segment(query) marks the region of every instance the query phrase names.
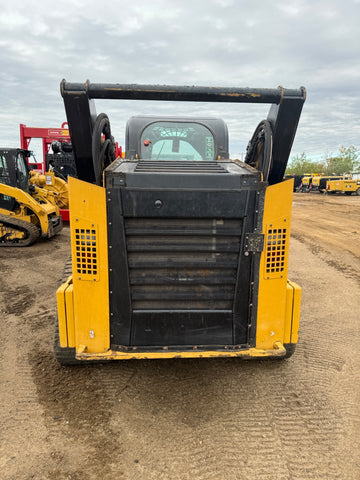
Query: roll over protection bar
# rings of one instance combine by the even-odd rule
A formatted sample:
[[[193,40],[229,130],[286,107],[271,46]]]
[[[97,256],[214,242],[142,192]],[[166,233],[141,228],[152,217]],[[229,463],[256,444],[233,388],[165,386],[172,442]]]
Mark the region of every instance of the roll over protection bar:
[[[61,83],[61,92],[63,96],[67,94],[79,92],[85,92],[89,99],[121,99],[144,100],[183,101],[208,102],[254,103],[273,103],[280,104],[284,97],[290,97],[304,99],[305,91],[303,87],[299,89],[286,89],[279,87],[275,89],[247,88],[189,86],[149,85],[127,84],[93,84],[88,81],[83,84],[66,82],[64,79]]]
[[[59,86],[64,102],[77,170],[79,178],[85,181],[94,182],[95,178],[91,151],[93,126],[96,116],[95,104],[92,99],[112,99],[203,102],[234,103],[266,103],[271,104],[267,119],[271,124],[273,131],[273,142],[272,157],[273,161],[268,180],[270,184],[276,183],[282,180],[295,135],[303,104],[306,98],[306,91],[304,87],[297,89],[287,89],[280,87],[275,89],[189,86],[151,85],[123,84],[93,84],[88,81],[84,83],[74,83],[68,82],[64,79]]]

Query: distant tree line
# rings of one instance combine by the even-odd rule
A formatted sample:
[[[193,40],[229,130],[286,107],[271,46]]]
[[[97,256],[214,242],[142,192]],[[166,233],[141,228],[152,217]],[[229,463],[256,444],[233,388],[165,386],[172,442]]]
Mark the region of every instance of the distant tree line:
[[[337,175],[348,174],[360,170],[359,151],[355,146],[348,146],[350,147],[341,146],[338,153],[333,156],[325,156],[324,161],[312,161],[306,157],[305,152],[292,158],[287,167],[286,174],[296,174],[301,175],[309,173],[317,173],[327,175]]]

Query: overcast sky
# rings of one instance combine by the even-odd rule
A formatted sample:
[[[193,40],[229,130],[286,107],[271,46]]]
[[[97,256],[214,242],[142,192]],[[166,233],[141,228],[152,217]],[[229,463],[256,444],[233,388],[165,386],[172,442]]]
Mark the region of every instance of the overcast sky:
[[[71,82],[127,83],[275,88],[280,85],[287,88],[307,87],[307,96],[291,156],[304,152],[313,159],[337,152],[341,145],[360,147],[360,0],[303,0],[287,2],[280,0],[255,2],[236,0],[173,0],[130,1],[68,0],[54,1],[0,0],[0,55],[1,59],[0,82],[0,147],[20,147],[19,123],[32,127],[59,127],[66,119],[59,87],[61,78]],[[97,112],[109,113],[114,138],[123,145],[126,119],[135,114],[188,115],[213,115],[223,117],[230,129],[230,152],[234,155],[242,153],[258,123],[267,115],[268,105],[149,102],[110,100],[95,101]],[[37,144],[34,140],[29,146],[37,150]]]

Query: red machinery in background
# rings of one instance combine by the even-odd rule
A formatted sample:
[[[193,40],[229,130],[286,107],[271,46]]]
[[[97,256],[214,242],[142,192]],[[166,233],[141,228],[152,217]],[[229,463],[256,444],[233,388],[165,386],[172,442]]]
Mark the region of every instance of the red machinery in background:
[[[41,162],[29,162],[29,165],[32,169],[37,170],[44,174],[46,171],[46,156],[49,152],[51,147],[51,143],[55,141],[70,143],[71,141],[68,128],[64,127],[68,125],[65,121],[61,126],[61,128],[48,128],[28,127],[24,124],[20,124],[20,136],[21,148],[28,150],[32,138],[42,138],[43,157]]]
[[[70,152],[72,150],[69,130],[67,127],[67,122],[62,123],[61,128],[50,128],[28,127],[24,124],[20,124],[20,136],[21,148],[28,150],[32,138],[38,138],[42,139],[43,158],[41,162],[36,161],[34,157],[27,157],[28,164],[31,169],[41,173],[41,174],[45,174],[48,166],[46,160],[53,142],[61,142],[62,146],[68,144]],[[115,154],[116,158],[123,157],[122,148],[116,141],[115,143]],[[62,216],[63,221],[69,221],[69,210],[60,208],[60,213]]]
[[[41,162],[31,162],[31,157],[27,159],[29,167],[32,169],[45,174],[46,170],[46,156],[50,150],[52,142],[57,141],[65,142],[70,144],[71,141],[68,128],[64,127],[68,125],[65,121],[61,126],[61,128],[48,128],[28,127],[24,124],[20,124],[20,136],[21,148],[28,150],[32,138],[42,138],[43,157]],[[69,221],[69,210],[60,208],[60,213],[62,217],[63,221]]]
[[[24,124],[20,124],[20,134],[21,148],[28,150],[32,138],[42,138],[43,158],[41,162],[32,162],[28,160],[29,165],[32,169],[37,170],[44,174],[46,171],[46,156],[50,150],[52,142],[59,141],[62,143],[67,143],[71,144],[71,140],[67,122],[62,123],[61,128],[48,128],[28,127]],[[121,157],[122,159],[122,147],[116,142],[115,154],[116,158]]]

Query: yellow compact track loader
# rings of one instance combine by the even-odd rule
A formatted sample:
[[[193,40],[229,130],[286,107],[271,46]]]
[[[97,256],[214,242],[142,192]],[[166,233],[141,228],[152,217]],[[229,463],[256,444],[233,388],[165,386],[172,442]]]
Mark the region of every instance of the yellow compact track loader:
[[[70,220],[72,260],[64,282],[57,292],[58,312],[55,331],[55,357],[64,364],[121,359],[204,357],[285,358],[292,354],[298,340],[301,288],[287,279],[293,187],[293,180],[282,181],[305,98],[305,89],[265,89],[75,83],[63,81],[61,86],[76,164],[78,178],[69,178]],[[114,146],[108,117],[103,113],[96,117],[95,98],[168,101],[257,103],[271,103],[268,117],[260,122],[248,144],[245,162],[229,159],[227,126],[220,118],[135,116],[129,119],[126,129],[126,158],[115,159]]]
[[[2,149],[0,151],[0,246],[29,246],[41,237],[50,238],[57,234],[62,228],[62,220],[52,192],[29,184],[29,173],[26,160],[29,152],[22,149]]]

